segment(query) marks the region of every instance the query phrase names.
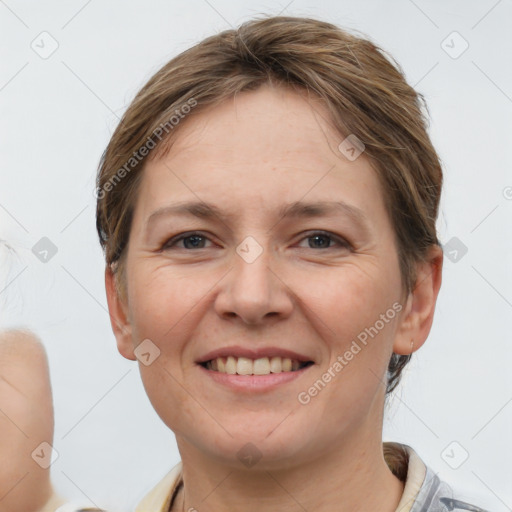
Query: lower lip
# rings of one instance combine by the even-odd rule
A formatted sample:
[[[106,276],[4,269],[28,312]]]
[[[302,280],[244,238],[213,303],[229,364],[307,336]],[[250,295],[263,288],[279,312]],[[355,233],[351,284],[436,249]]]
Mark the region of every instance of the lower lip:
[[[238,391],[260,392],[273,390],[281,385],[288,383],[299,378],[307,372],[313,365],[310,365],[299,370],[287,372],[273,373],[266,375],[243,375],[222,373],[217,371],[209,370],[198,364],[199,369],[216,382]]]

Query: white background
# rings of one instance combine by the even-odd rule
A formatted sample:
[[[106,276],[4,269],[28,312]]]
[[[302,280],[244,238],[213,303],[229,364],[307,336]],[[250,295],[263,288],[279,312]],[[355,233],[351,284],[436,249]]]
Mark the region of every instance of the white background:
[[[433,328],[426,344],[415,355],[386,416],[385,439],[407,443],[464,498],[495,512],[512,510],[512,376],[512,339],[509,331],[512,317],[512,158],[509,150],[512,142],[512,3],[508,0],[462,1],[351,1],[235,2],[231,0],[152,1],[90,0],[27,2],[8,0],[0,2],[0,103],[1,113],[0,216],[1,326],[29,326],[41,337],[48,351],[55,404],[56,426],[54,446],[60,456],[52,466],[52,479],[57,491],[72,500],[88,499],[112,511],[128,511],[179,459],[173,436],[154,412],[144,392],[136,364],[119,356],[110,328],[103,283],[103,261],[95,231],[93,187],[97,165],[116,123],[137,91],[162,64],[201,39],[262,13],[313,16],[361,32],[393,55],[404,69],[409,82],[427,98],[431,116],[431,136],[444,164],[445,182],[438,228],[443,245],[456,236],[469,250],[455,263],[446,258],[442,286]],[[58,252],[47,264],[38,261],[30,248],[45,235],[56,245]],[[44,30],[59,43],[56,51],[44,60],[30,46]],[[455,30],[470,44],[459,58],[451,58],[441,43]],[[466,449],[470,457],[457,469],[452,469],[440,455],[452,441],[457,441],[452,458],[458,459]],[[453,35],[446,41],[457,51],[464,42]]]

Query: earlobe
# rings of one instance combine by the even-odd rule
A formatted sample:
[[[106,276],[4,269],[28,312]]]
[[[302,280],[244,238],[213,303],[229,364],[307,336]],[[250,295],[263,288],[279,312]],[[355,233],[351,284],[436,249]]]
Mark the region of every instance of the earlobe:
[[[136,360],[134,353],[134,349],[132,341],[132,331],[130,321],[127,314],[127,306],[119,295],[116,285],[114,273],[108,265],[105,271],[105,283],[108,306],[110,319],[113,332],[116,338],[118,350],[123,357],[130,360]]]
[[[393,346],[393,352],[400,355],[408,355],[417,350],[423,345],[427,338],[432,326],[437,299],[442,279],[443,252],[441,246],[433,245],[430,249],[426,261],[417,263],[417,276],[414,288],[409,294]]]

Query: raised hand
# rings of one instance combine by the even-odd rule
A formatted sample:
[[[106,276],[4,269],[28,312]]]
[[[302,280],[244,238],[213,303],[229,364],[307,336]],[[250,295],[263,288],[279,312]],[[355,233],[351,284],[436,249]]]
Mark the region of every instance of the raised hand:
[[[12,330],[0,332],[0,512],[36,512],[42,509],[52,495],[49,467],[45,469],[45,457],[49,457],[44,448],[37,448],[44,442],[52,444],[54,428],[53,405],[48,365],[45,349],[39,340],[29,331]]]

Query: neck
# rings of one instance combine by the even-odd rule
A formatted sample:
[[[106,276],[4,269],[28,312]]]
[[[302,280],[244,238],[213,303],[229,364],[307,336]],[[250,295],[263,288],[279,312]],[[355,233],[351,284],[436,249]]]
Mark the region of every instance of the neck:
[[[314,459],[291,467],[258,471],[255,466],[249,470],[240,471],[229,465],[220,465],[184,444],[183,440],[178,440],[183,462],[183,475],[184,487],[176,501],[177,505],[172,509],[181,511],[224,512],[239,510],[246,512],[257,512],[267,509],[278,510],[285,512],[312,510],[316,512],[354,512],[372,510],[379,510],[383,512],[395,512],[403,492],[404,484],[390,470],[384,459],[381,436],[372,440],[368,439],[362,444],[360,439],[344,439],[342,445],[334,447]]]

